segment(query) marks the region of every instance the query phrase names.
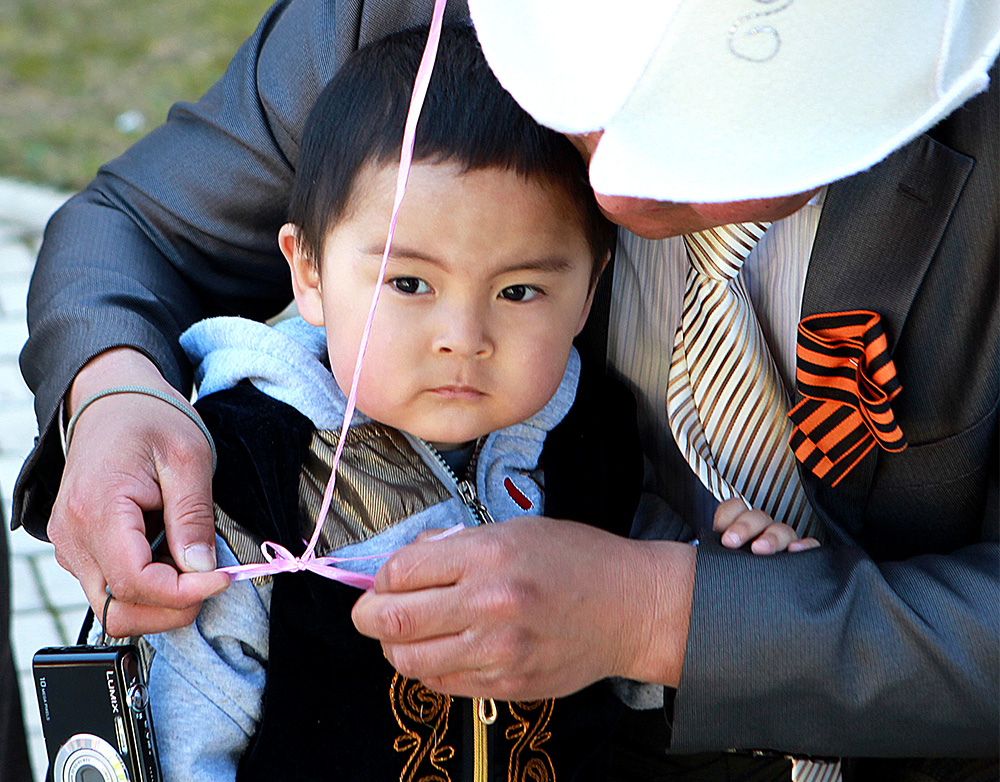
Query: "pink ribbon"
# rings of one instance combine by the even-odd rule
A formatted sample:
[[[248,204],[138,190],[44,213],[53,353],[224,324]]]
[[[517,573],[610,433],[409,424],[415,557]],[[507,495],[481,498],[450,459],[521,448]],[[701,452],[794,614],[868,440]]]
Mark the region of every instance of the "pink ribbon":
[[[220,572],[227,573],[232,581],[238,581],[272,575],[278,573],[308,571],[329,579],[362,589],[369,589],[373,585],[374,576],[356,572],[337,567],[339,563],[363,561],[388,558],[393,552],[358,557],[308,556],[296,557],[286,547],[271,541],[266,541],[260,545],[266,563],[230,566],[216,569]],[[459,523],[430,538],[429,541],[437,541],[464,529],[464,525]]]
[[[362,589],[371,588],[375,576],[354,572],[337,567],[336,563],[387,557],[388,554],[375,555],[355,558],[329,557],[296,557],[287,548],[271,541],[266,541],[260,546],[266,563],[242,565],[218,568],[218,572],[228,573],[232,582],[287,572],[309,571],[330,579]]]
[[[333,563],[351,560],[337,557],[315,557],[315,548],[332,500],[337,471],[345,441],[345,436],[354,414],[361,371],[375,312],[383,282],[398,216],[413,158],[416,128],[435,61],[440,39],[446,0],[435,0],[427,41],[415,79],[404,129],[393,207],[382,259],[365,326],[362,334],[340,433],[331,466],[331,472],[312,536],[304,553],[298,558],[278,544],[267,541],[260,546],[267,563],[236,566],[218,569],[229,574],[232,581],[286,572],[308,570],[328,578],[365,589],[370,588],[373,578],[338,568]],[[365,559],[391,556],[391,552],[385,554],[359,558]]]

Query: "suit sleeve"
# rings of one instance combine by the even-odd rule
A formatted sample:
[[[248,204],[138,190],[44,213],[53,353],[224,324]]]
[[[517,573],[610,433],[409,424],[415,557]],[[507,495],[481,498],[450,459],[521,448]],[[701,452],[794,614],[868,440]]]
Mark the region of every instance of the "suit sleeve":
[[[896,561],[875,561],[859,548],[831,546],[800,555],[766,558],[704,544],[698,554],[695,594],[685,668],[674,706],[673,748],[677,750],[732,747],[773,749],[816,755],[904,757],[989,757],[997,754],[1000,683],[1000,548],[998,542],[997,459],[987,466],[990,474],[981,541],[947,554],[927,555]]]
[[[683,674],[674,704],[672,746],[677,751],[730,748],[767,749],[821,756],[967,757],[996,755],[1000,660],[996,654],[1000,629],[996,519],[993,515],[991,539],[946,556],[927,556],[899,562],[876,563],[859,549],[832,547],[802,554],[768,558],[703,544],[698,554],[695,595]]]
[[[194,320],[221,313],[263,318],[276,314],[291,298],[287,269],[277,249],[276,233],[283,220],[297,155],[297,136],[316,94],[335,69],[333,4],[310,0],[281,0],[269,10],[250,39],[241,47],[221,80],[198,102],[173,106],[165,123],[101,170],[91,184],[56,213],[48,226],[29,293],[28,316],[30,337],[21,356],[22,373],[35,395],[35,409],[42,434],[17,483],[12,518],[42,537],[63,465],[55,419],[59,404],[77,371],[93,356],[113,346],[132,346],[149,356],[172,385],[187,391],[192,373],[176,340]]]

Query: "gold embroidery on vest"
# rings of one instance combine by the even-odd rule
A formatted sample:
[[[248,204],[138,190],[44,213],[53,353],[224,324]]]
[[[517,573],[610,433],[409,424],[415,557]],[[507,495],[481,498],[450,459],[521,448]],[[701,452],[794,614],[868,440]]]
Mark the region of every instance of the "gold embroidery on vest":
[[[510,702],[508,706],[515,723],[506,730],[506,738],[515,742],[512,747],[508,772],[508,782],[552,782],[556,779],[555,772],[550,756],[541,746],[552,737],[548,727],[553,712],[555,700],[551,699],[527,702]]]
[[[395,719],[403,733],[394,741],[394,750],[399,753],[409,752],[399,778],[400,782],[450,782],[451,778],[442,765],[455,755],[454,747],[442,743],[448,728],[451,698],[428,689],[417,681],[408,679],[396,673],[390,686],[390,701]]]

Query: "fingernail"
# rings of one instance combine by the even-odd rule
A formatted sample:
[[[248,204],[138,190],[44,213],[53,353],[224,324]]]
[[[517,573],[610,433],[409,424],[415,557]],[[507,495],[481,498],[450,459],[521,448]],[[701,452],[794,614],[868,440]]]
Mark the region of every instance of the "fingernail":
[[[734,547],[738,547],[742,544],[739,536],[736,532],[728,531],[723,536],[723,540],[724,544]]]
[[[760,554],[768,554],[772,552],[772,545],[770,541],[766,539],[759,539],[753,543],[754,552]]]
[[[191,570],[198,572],[207,572],[215,569],[216,565],[216,561],[214,549],[205,543],[193,543],[185,547],[184,552],[185,565]]]

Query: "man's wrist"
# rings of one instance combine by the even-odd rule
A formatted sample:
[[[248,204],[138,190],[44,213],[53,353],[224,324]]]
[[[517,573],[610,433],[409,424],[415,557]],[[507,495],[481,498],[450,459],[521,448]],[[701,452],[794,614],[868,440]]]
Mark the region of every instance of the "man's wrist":
[[[629,575],[629,603],[634,611],[627,665],[624,677],[677,688],[683,667],[693,594],[696,554],[697,549],[687,544],[668,541],[629,541],[635,548],[634,566]]]
[[[142,352],[132,347],[120,346],[106,350],[91,359],[79,370],[64,400],[64,421],[72,416],[83,402],[94,395],[108,388],[123,385],[133,385],[149,387],[168,393],[180,400],[184,400],[183,396],[167,382],[154,363]]]

